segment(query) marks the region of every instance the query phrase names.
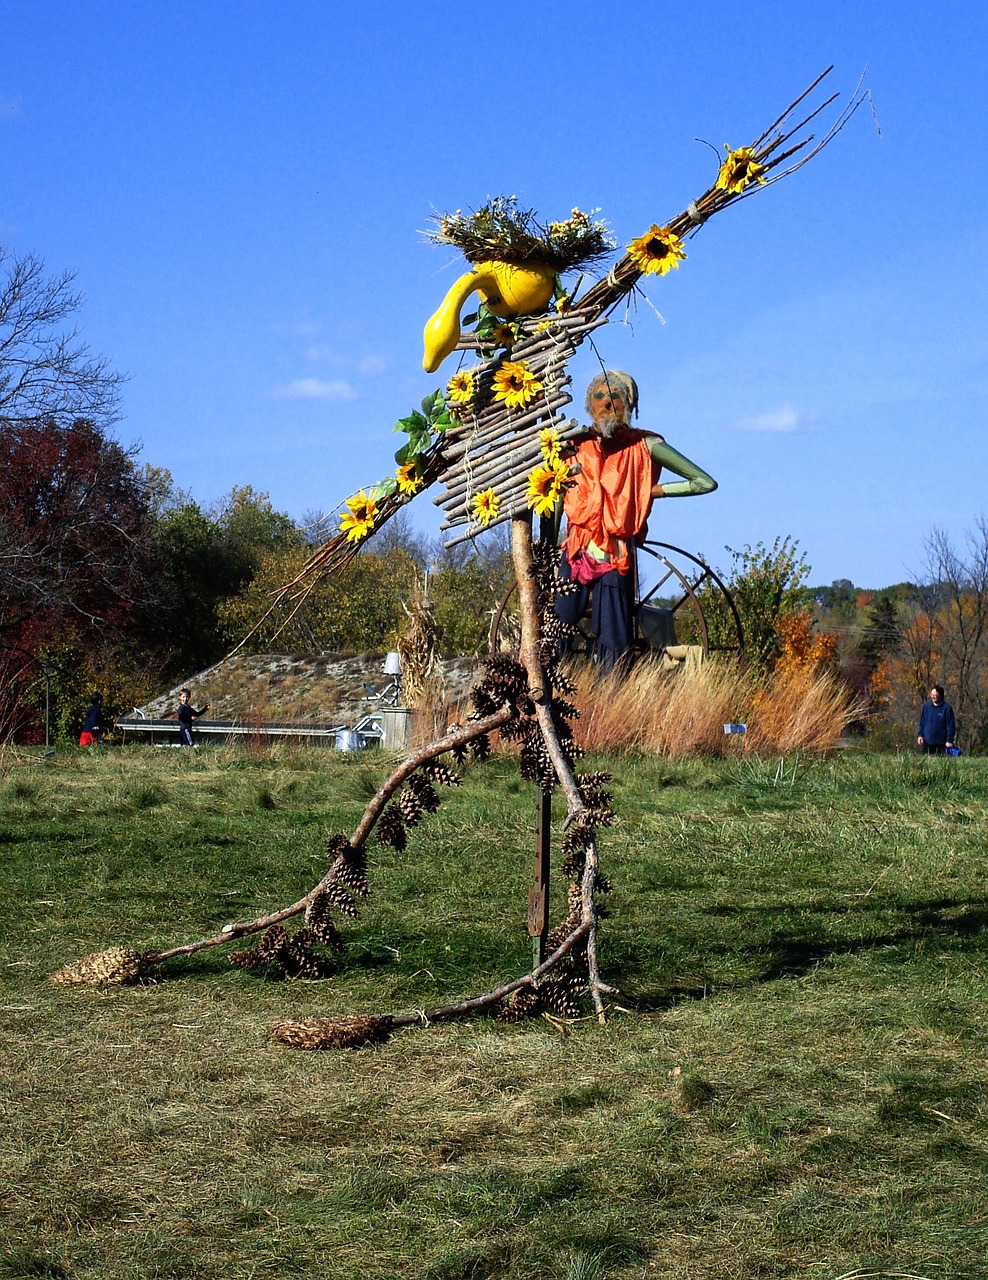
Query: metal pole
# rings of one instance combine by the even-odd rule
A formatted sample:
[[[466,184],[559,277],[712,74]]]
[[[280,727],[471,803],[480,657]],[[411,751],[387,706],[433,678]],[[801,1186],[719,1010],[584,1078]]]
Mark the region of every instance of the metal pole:
[[[540,787],[536,799],[536,842],[534,868],[534,884],[529,893],[527,928],[532,940],[533,960],[536,967],[546,959],[546,947],[549,930],[549,891],[551,836],[551,794],[544,793]]]

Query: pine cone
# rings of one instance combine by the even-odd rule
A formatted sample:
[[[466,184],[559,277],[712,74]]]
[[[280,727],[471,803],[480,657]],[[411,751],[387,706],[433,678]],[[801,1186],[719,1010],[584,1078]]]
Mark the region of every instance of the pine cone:
[[[461,785],[461,779],[458,773],[446,765],[434,759],[422,766],[422,773],[435,784],[447,787],[457,787]]]
[[[269,962],[278,958],[288,941],[289,936],[286,929],[280,923],[271,926],[264,932],[256,948],[258,956],[265,962]]]
[[[585,847],[581,845],[568,853],[561,865],[561,873],[566,880],[581,880],[586,862],[586,852]]]
[[[324,892],[328,902],[337,908],[341,914],[351,919],[356,919],[359,915],[359,909],[354,900],[344,887],[337,882],[331,882],[325,886]]]
[[[422,818],[424,809],[421,799],[415,791],[407,787],[402,789],[397,799],[397,806],[406,827],[414,827]]]
[[[538,1012],[540,1008],[539,994],[530,987],[522,987],[513,992],[507,1003],[500,1008],[496,1016],[498,1021],[509,1023],[517,1022],[528,1016]]]
[[[585,984],[575,977],[562,976],[558,978],[546,980],[540,984],[540,995],[544,1006],[560,1016],[571,1018],[579,1017],[582,1011],[574,992]]]
[[[400,813],[392,801],[384,810],[377,824],[376,831],[376,838],[379,844],[392,847],[399,851],[404,850],[407,845],[407,837]]]
[[[365,848],[351,849],[337,869],[336,878],[338,882],[347,886],[362,896],[366,896],[369,892],[369,885],[367,875],[367,862]]]
[[[320,943],[341,954],[345,952],[346,945],[331,917],[331,904],[329,894],[324,891],[318,894],[310,903],[305,914],[306,923]]]
[[[272,1042],[303,1050],[324,1050],[334,1048],[355,1048],[382,1039],[391,1027],[390,1017],[368,1017],[306,1018],[280,1019],[272,1023],[270,1037]]]
[[[289,978],[315,979],[324,975],[325,967],[318,959],[310,955],[311,948],[317,939],[314,930],[304,927],[291,937],[283,951],[280,963],[285,976]]]
[[[115,946],[98,953],[93,953],[65,966],[52,976],[52,981],[62,985],[77,984],[100,986],[122,985],[138,981],[143,975],[147,963],[148,955],[129,948]]]
[[[414,794],[423,810],[429,813],[436,812],[440,803],[439,796],[429,779],[419,772],[408,778],[404,789]]]

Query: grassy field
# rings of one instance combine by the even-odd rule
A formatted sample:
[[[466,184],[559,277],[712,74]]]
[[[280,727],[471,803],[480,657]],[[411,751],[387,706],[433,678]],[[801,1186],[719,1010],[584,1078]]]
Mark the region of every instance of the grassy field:
[[[137,749],[0,757],[0,1106],[0,1277],[69,1277],[73,1280],[245,1280],[249,1277],[603,1280],[900,1275],[977,1280],[988,1276],[988,1034],[986,1028],[988,761],[844,755],[815,762],[612,760],[619,824],[603,836],[602,861],[614,884],[601,942],[605,975],[622,989],[610,1022],[498,1024],[486,1018],[403,1030],[376,1048],[307,1055],[267,1044],[268,1024],[277,1016],[417,1010],[480,991],[529,967],[524,918],[533,847],[534,797],[505,756],[475,766],[401,852],[372,849],[371,896],[332,978],[283,984],[232,967],[219,948],[173,964],[157,983],[107,990],[53,987],[47,977],[66,962],[116,942],[140,948],[178,944],[295,899],[323,873],[326,837],[351,829],[382,775],[377,761],[322,752],[282,755]]]

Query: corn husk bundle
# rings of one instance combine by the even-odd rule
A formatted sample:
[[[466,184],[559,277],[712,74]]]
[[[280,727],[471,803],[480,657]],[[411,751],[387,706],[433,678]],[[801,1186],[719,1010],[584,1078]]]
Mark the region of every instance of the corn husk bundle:
[[[436,620],[431,602],[422,594],[412,601],[411,608],[402,604],[409,621],[397,641],[397,650],[401,659],[403,693],[408,705],[414,707],[429,697],[438,701],[442,695],[444,677],[441,655],[443,630]]]
[[[270,1042],[292,1048],[310,1051],[360,1047],[385,1038],[391,1026],[391,1019],[385,1016],[342,1016],[322,1018],[283,1018],[271,1023]]]
[[[123,946],[114,946],[103,951],[91,954],[64,967],[52,976],[51,981],[65,985],[113,986],[137,982],[146,974],[148,967],[148,955]]]

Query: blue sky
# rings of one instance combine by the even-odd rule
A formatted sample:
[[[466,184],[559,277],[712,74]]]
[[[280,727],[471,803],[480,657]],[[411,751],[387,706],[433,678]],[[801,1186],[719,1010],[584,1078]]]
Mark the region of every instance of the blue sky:
[[[118,434],[204,504],[249,483],[294,517],[329,508],[391,469],[394,423],[454,371],[421,372],[421,328],[464,264],[420,237],[433,210],[478,207],[492,194],[515,194],[547,220],[599,207],[622,244],[677,213],[710,184],[717,165],[707,145],[747,144],[828,64],[832,86],[849,96],[866,65],[881,137],[868,107],[802,171],[716,217],[690,242],[679,272],[646,285],[651,307],[616,316],[597,341],[606,363],[633,371],[641,386],[641,425],[655,428],[719,480],[714,496],[657,505],[651,532],[727,566],[725,547],[795,536],[820,583],[844,576],[866,587],[899,581],[921,570],[924,538],[939,524],[960,542],[986,500],[986,230],[982,186],[988,28],[982,5],[961,1],[938,18],[918,3],[702,3],[690,7],[576,0],[520,6],[219,2],[137,6],[112,0],[5,0],[0,70],[0,243],[78,273],[84,337],[129,377]],[[438,522],[427,494],[412,505],[417,524],[433,529]],[[596,367],[588,351],[571,365],[577,388]]]

